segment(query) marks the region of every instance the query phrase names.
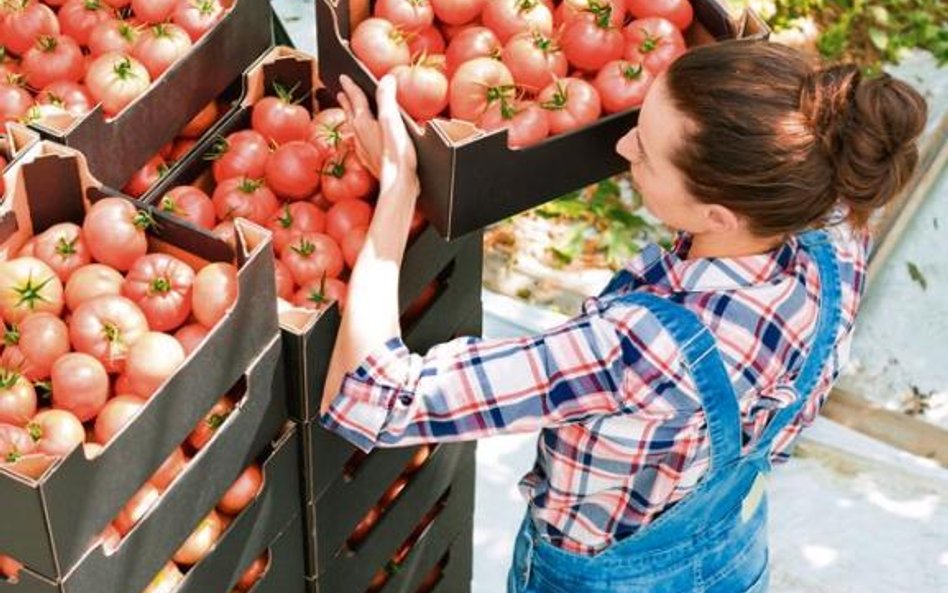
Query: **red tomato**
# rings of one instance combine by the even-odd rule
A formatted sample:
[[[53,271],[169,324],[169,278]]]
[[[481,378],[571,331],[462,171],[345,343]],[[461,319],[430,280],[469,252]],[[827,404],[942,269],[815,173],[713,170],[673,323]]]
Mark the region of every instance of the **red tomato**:
[[[188,264],[173,256],[161,253],[153,253],[140,257],[128,272],[123,289],[123,294],[137,304],[145,315],[151,329],[157,331],[169,331],[181,326],[190,314],[192,285],[194,280],[194,272]]]
[[[215,545],[223,531],[223,523],[217,512],[212,510],[199,524],[189,537],[173,556],[173,561],[181,565],[192,566],[201,561]]]
[[[201,190],[193,186],[180,186],[172,189],[159,200],[157,206],[162,211],[180,217],[200,228],[211,230],[215,225],[215,207],[211,199]]]
[[[344,258],[347,265],[350,269],[354,267],[365,241],[368,230],[367,226],[353,227],[345,234],[341,242],[341,246]]]
[[[365,538],[370,532],[381,516],[381,509],[377,506],[370,509],[355,528],[348,538],[347,543],[349,548],[356,548]]]
[[[625,59],[634,63],[642,63],[653,74],[657,76],[666,70],[668,66],[686,51],[685,41],[678,29],[669,21],[656,17],[634,20],[624,29],[626,45]]]
[[[364,201],[351,199],[338,202],[328,211],[326,223],[326,234],[338,243],[342,242],[346,235],[355,228],[368,227],[372,218],[374,208]],[[330,273],[331,278],[336,276]]]
[[[340,310],[344,309],[347,295],[347,284],[335,278],[324,278],[305,285],[293,295],[293,304],[299,307],[319,311],[324,309],[334,302],[338,303]]]
[[[81,84],[65,81],[59,81],[49,85],[38,94],[36,100],[38,104],[58,105],[74,116],[83,116],[93,108],[94,104],[85,87]]]
[[[102,409],[108,398],[110,385],[108,375],[103,365],[94,357],[84,353],[75,352],[62,355],[53,365],[51,369],[52,398],[54,407],[72,412],[82,422],[86,422],[94,418]]]
[[[63,307],[63,289],[62,284],[54,270],[41,260],[29,257],[21,257],[0,263],[0,314],[6,322],[18,322],[28,315],[35,312],[47,312],[59,316]]]
[[[61,223],[52,226],[38,236],[36,241],[34,253],[36,258],[41,260],[52,268],[64,283],[66,282],[75,270],[90,263],[91,259],[88,249],[81,235],[81,227],[72,223]]]
[[[165,490],[172,484],[176,477],[182,473],[186,468],[189,461],[182,448],[178,446],[149,480],[154,485],[161,491]]]
[[[82,444],[86,437],[85,430],[77,417],[67,410],[51,409],[37,413],[29,422],[26,427],[37,446],[37,450],[48,455],[67,455],[74,449]]]
[[[268,142],[262,134],[253,130],[244,130],[230,135],[225,139],[215,144],[214,150],[209,156],[214,162],[213,169],[215,181],[219,183],[231,178],[244,176],[253,179],[258,179],[264,176],[266,164],[270,153]]]
[[[277,258],[274,262],[274,274],[277,297],[286,301],[290,301],[293,297],[293,293],[295,284],[291,275],[287,267]]]
[[[411,240],[418,236],[424,229],[427,225],[427,221],[421,211],[416,208],[413,214],[409,234],[409,239]]]
[[[157,78],[177,61],[185,56],[190,52],[192,45],[191,38],[185,30],[173,24],[163,23],[151,27],[141,34],[132,51],[132,56],[144,65],[153,79]]]
[[[437,27],[433,26],[429,26],[418,31],[412,34],[409,39],[409,49],[413,57],[421,55],[427,55],[444,54],[446,47],[445,39]]]
[[[100,539],[103,550],[107,556],[111,555],[120,547],[122,537],[120,532],[116,529],[114,525],[110,523],[100,535]]]
[[[0,369],[0,423],[23,426],[35,415],[37,408],[37,398],[32,383],[22,374],[14,370]]]
[[[434,449],[434,447],[428,444],[419,446],[407,465],[404,471],[406,475],[411,475],[417,472],[426,463]]]
[[[174,562],[168,562],[163,569],[159,572],[142,593],[172,593],[177,590],[184,577],[181,571]]]
[[[179,342],[184,350],[186,356],[190,355],[194,350],[198,348],[210,331],[199,324],[195,323],[184,326],[177,331],[174,336]]]
[[[222,263],[214,263],[206,266],[199,271],[195,278],[193,293],[192,309],[195,319],[207,328],[212,329],[234,304],[238,295],[238,285],[237,270],[232,264]]]
[[[158,503],[161,497],[160,491],[150,482],[145,482],[141,488],[135,493],[129,501],[121,510],[113,522],[115,527],[123,537],[126,535],[145,517],[152,507]]]
[[[53,364],[58,358],[70,351],[68,326],[58,317],[49,313],[35,313],[26,317],[18,326],[14,326],[7,331],[6,340],[7,346],[16,345],[24,359],[26,364],[23,371],[29,380],[36,381],[48,378]]]
[[[145,23],[154,24],[164,22],[171,17],[178,0],[131,0],[132,11],[137,19]]]
[[[627,8],[634,18],[657,17],[662,17],[673,23],[678,29],[683,31],[689,27],[693,19],[693,10],[691,4],[688,0],[626,0]]]
[[[236,516],[248,506],[259,493],[263,485],[263,475],[258,465],[252,465],[247,467],[225,493],[217,505],[217,510],[227,515]]]
[[[200,450],[210,442],[216,432],[225,422],[229,416],[234,410],[235,406],[228,398],[224,397],[219,400],[197,425],[188,438],[189,443],[197,450]]]
[[[308,142],[296,140],[285,143],[272,153],[266,165],[265,177],[268,185],[279,197],[289,200],[303,200],[313,195],[319,187],[322,158],[317,149]]]
[[[147,252],[147,236],[145,230],[155,223],[148,211],[139,210],[129,201],[119,198],[106,198],[94,203],[87,213],[82,227],[83,237],[94,259],[99,262],[115,268],[120,271],[128,271],[136,260]]]
[[[282,256],[282,260],[298,285],[305,285],[325,277],[334,278],[339,276],[343,269],[343,257],[340,249],[334,240],[329,236],[317,233],[300,233],[288,246]]]
[[[438,562],[426,575],[419,586],[416,593],[431,593],[440,582],[443,576],[444,568],[443,562]]]
[[[541,106],[547,110],[550,123],[551,134],[556,135],[584,126],[597,120],[601,113],[601,103],[596,89],[583,79],[573,77],[559,80],[542,90],[537,99]]]
[[[245,593],[251,589],[260,579],[266,571],[269,563],[269,554],[266,552],[252,563],[242,575],[240,579],[236,585],[236,589],[241,592]]]
[[[273,234],[274,250],[278,256],[282,254],[286,245],[290,242],[296,233],[307,232],[324,233],[326,224],[326,216],[324,212],[312,203],[306,202],[296,202],[285,204],[273,213],[267,226]]]
[[[72,311],[76,310],[79,305],[98,296],[109,295],[120,295],[124,279],[121,274],[111,267],[101,264],[89,264],[74,271],[67,282],[64,293],[66,306]]]
[[[108,400],[95,420],[94,435],[96,442],[105,445],[129,423],[135,419],[146,404],[146,400],[135,395],[127,394],[117,390],[119,394]]]
[[[434,21],[434,12],[429,0],[377,0],[374,9],[374,16],[387,20],[403,30],[409,32],[415,32],[432,26]]]
[[[179,161],[186,157],[197,144],[197,139],[182,138],[174,142],[172,151],[169,157],[171,161]]]
[[[349,152],[332,155],[326,163],[322,173],[322,195],[328,201],[334,203],[352,199],[367,199],[375,189],[375,179],[353,154]]]
[[[461,64],[451,80],[449,100],[451,116],[455,118],[475,122],[487,109],[492,102],[512,95],[514,88],[514,80],[509,70],[500,61],[489,58],[477,58]]]
[[[434,301],[437,296],[439,289],[439,284],[437,280],[433,280],[425,286],[420,295],[414,299],[401,315],[401,319],[404,325],[410,324],[422,315]]]
[[[607,4],[601,8],[589,8],[584,12],[575,16],[565,24],[561,38],[563,50],[570,64],[577,68],[587,71],[597,71],[607,63],[621,58],[624,50],[624,40],[622,31],[611,23],[611,6]]]
[[[437,67],[418,62],[412,65],[405,65],[397,66],[391,70],[391,74],[395,77],[397,85],[397,101],[413,119],[423,122],[435,117],[446,109],[448,102],[448,80],[444,73]],[[324,185],[323,194],[328,196]]]
[[[509,131],[507,145],[512,149],[519,149],[540,142],[549,135],[550,127],[548,116],[544,109],[532,101],[510,102],[505,100],[492,104],[480,119],[478,123],[479,127],[487,131],[492,131],[505,128]]]
[[[33,105],[33,98],[26,90],[14,84],[6,83],[0,83],[0,123],[8,121],[17,121],[23,119]]]
[[[648,91],[653,81],[653,76],[640,64],[635,64],[622,60],[617,60],[606,65],[597,75],[594,84],[600,95],[605,113],[616,113],[641,106]]]
[[[565,55],[557,42],[551,38],[535,32],[526,32],[512,37],[503,50],[502,61],[509,69],[516,83],[528,91],[534,93],[545,87],[559,78],[565,77],[568,69],[568,63]]]
[[[90,354],[102,362],[109,372],[122,372],[131,347],[148,332],[147,320],[144,314],[134,302],[122,296],[103,295],[84,302],[75,309],[70,320],[70,339],[76,351]]]
[[[624,24],[627,13],[624,0],[564,0],[557,8],[555,14],[555,24],[562,25],[569,23],[576,16],[592,10],[601,12],[608,7],[610,22],[616,27],[620,27]]]
[[[494,32],[487,28],[478,26],[469,28],[457,34],[451,41],[445,54],[447,73],[452,77],[456,70],[464,63],[477,58],[486,57],[501,57],[503,46]]]
[[[170,335],[158,332],[148,332],[135,342],[128,350],[125,372],[133,392],[138,395],[147,399],[154,395],[166,380],[171,377],[185,360],[185,353],[181,344]]]
[[[21,427],[8,424],[0,424],[0,463],[11,463],[15,462],[24,455],[32,453],[35,449],[36,445],[32,439],[28,431]]]
[[[310,131],[309,142],[315,146],[323,158],[345,146],[351,146],[354,141],[354,135],[346,119],[344,111],[339,108],[329,108],[319,112],[314,116]]]
[[[116,19],[111,19],[97,24],[90,32],[88,44],[91,55],[95,57],[112,52],[116,52],[129,55],[139,37],[139,30],[127,21]]]
[[[85,59],[79,46],[72,38],[65,36],[43,36],[24,54],[21,66],[28,85],[35,89],[42,89],[56,81],[80,82],[85,74]]]
[[[494,31],[502,43],[506,42],[517,33],[535,31],[547,36],[551,35],[553,31],[553,16],[549,8],[538,0],[487,0],[482,15],[484,25]]]
[[[21,563],[9,556],[0,555],[0,575],[11,580],[18,580],[19,576],[19,573],[23,566]]]
[[[176,5],[172,14],[172,21],[186,31],[195,43],[223,19],[225,12],[223,5],[217,0],[179,0]]]
[[[245,218],[261,225],[266,225],[267,220],[279,206],[280,202],[263,180],[257,180],[246,178],[231,178],[220,183],[215,190],[212,198],[217,218],[221,220],[232,220],[238,217]]]
[[[411,61],[411,52],[404,32],[389,21],[379,18],[368,18],[358,25],[352,33],[350,41],[350,46],[355,55],[376,78],[381,78],[393,68],[399,65],[408,65]]]
[[[379,503],[383,510],[383,512],[391,506],[400,495],[408,484],[408,480],[404,477],[399,477],[386,491],[382,496]]]
[[[109,7],[104,6],[99,0],[69,0],[59,9],[58,16],[62,34],[73,38],[79,45],[87,46],[92,29],[98,24],[112,19]]]
[[[94,99],[102,105],[103,112],[108,116],[117,115],[128,105],[149,89],[151,81],[147,68],[138,61],[121,53],[111,52],[96,58],[89,64],[85,79],[85,83]]]
[[[134,173],[132,177],[123,188],[124,193],[133,197],[140,198],[166,174],[168,170],[168,165],[161,155],[159,154],[153,157],[140,169]]]
[[[234,249],[236,249],[236,240],[235,229],[232,220],[227,220],[220,223],[211,231],[214,236],[228,244]]]
[[[114,388],[114,393],[119,394],[130,394],[134,392],[131,387],[126,374],[122,374],[115,377]]]
[[[179,137],[198,139],[216,122],[220,114],[218,105],[216,101],[210,101],[181,131]]]
[[[40,36],[56,36],[60,34],[60,25],[53,10],[38,1],[25,0],[21,2],[4,3],[2,19],[0,19],[0,37],[3,41],[3,46],[9,51],[18,55],[22,55],[35,45]]]
[[[297,140],[304,140],[308,139],[311,120],[310,116],[305,108],[295,103],[292,89],[287,89],[275,84],[278,97],[266,97],[257,102],[253,107],[252,114],[252,128],[261,134],[266,140],[271,141],[278,145]]]
[[[487,0],[430,0],[435,14],[440,21],[449,25],[460,25],[471,22],[480,15]]]

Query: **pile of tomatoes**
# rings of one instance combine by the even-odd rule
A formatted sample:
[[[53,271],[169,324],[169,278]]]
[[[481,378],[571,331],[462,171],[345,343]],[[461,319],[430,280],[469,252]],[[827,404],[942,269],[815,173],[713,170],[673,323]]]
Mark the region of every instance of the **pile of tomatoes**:
[[[193,46],[224,17],[234,0],[43,0],[10,0],[0,7],[0,120],[38,120],[59,115],[83,116],[99,103],[106,116],[114,116],[149,89],[152,82],[190,51]]]
[[[692,23],[693,11],[688,0],[563,0],[554,5],[553,0],[377,0],[373,17],[362,21],[352,34],[350,44],[354,53],[376,78],[391,73],[397,80],[399,103],[410,116],[422,122],[447,113],[453,119],[468,120],[486,131],[508,128],[508,146],[518,148],[591,124],[602,115],[625,111],[640,106],[653,80],[687,49],[682,32]]]

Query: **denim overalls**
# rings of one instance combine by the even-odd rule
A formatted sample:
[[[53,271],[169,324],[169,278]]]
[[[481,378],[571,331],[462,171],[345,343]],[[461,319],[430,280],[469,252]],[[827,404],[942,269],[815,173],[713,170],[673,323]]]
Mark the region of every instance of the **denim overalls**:
[[[763,477],[770,470],[771,446],[778,433],[795,418],[815,386],[832,351],[840,320],[841,285],[834,252],[826,232],[810,231],[799,236],[802,247],[816,260],[821,280],[820,308],[815,338],[794,385],[800,395],[794,403],[776,414],[751,452],[741,457],[742,437],[737,399],[711,332],[687,308],[651,294],[635,292],[616,297],[626,304],[647,307],[677,341],[701,397],[709,430],[711,453],[709,470],[694,491],[635,534],[612,545],[596,556],[582,556],[557,548],[539,536],[528,512],[516,540],[513,562],[508,578],[508,593],[762,593],[768,588],[767,508]],[[603,294],[624,280],[617,276]]]

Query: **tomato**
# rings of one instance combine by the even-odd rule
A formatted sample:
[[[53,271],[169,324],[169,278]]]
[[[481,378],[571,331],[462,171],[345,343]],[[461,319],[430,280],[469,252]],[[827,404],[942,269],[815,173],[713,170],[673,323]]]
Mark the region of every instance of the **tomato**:
[[[449,25],[461,25],[474,20],[480,15],[487,0],[431,0],[432,7],[437,18],[442,22]]]
[[[0,463],[12,463],[16,461],[24,455],[32,453],[35,450],[36,446],[28,431],[21,427],[8,424],[0,424]]]
[[[404,473],[407,475],[411,475],[417,472],[426,463],[434,449],[434,446],[425,444],[427,445],[421,445],[416,451],[405,468]]]
[[[368,227],[372,218],[374,208],[364,201],[351,199],[338,202],[327,212],[326,229],[326,234],[338,243],[342,243],[345,236],[355,228],[362,227]]]
[[[347,293],[347,284],[335,278],[323,278],[304,286],[293,295],[293,304],[299,307],[319,311],[324,309],[334,302],[338,303],[340,310],[344,309]]]
[[[341,246],[345,262],[350,269],[354,268],[356,262],[365,242],[368,231],[368,226],[358,226],[350,229],[343,237],[341,242]]]
[[[29,257],[21,257],[0,263],[0,315],[8,322],[18,322],[28,315],[35,312],[47,312],[59,316],[63,307],[63,289],[62,284],[54,270],[41,260]]]
[[[180,565],[190,566],[198,563],[207,555],[217,542],[223,530],[223,523],[220,516],[216,511],[212,510],[200,523],[184,543],[173,556],[173,560]]]
[[[151,82],[147,69],[138,61],[121,53],[112,52],[101,55],[90,62],[86,75],[85,82],[92,97],[102,105],[103,112],[108,116],[113,116],[122,111],[125,107],[147,91]]]
[[[70,351],[68,326],[58,317],[49,313],[35,313],[23,319],[19,325],[13,326],[7,330],[5,339],[8,349],[12,345],[16,345],[26,364],[22,369],[29,380],[36,381],[48,378],[53,364],[60,357]]]
[[[246,130],[232,134],[216,143],[208,158],[214,161],[213,168],[214,178],[217,183],[236,177],[248,177],[252,179],[258,179],[263,177],[270,152],[269,146],[265,137],[258,132],[251,130]]]
[[[313,195],[319,187],[322,158],[316,148],[306,141],[294,140],[284,144],[274,151],[267,162],[265,173],[267,184],[279,197],[289,200],[303,200]]]
[[[410,53],[414,57],[421,55],[426,55],[445,54],[446,42],[443,36],[437,27],[429,26],[413,33],[408,40]]]
[[[323,158],[345,146],[353,146],[354,136],[343,110],[339,108],[329,108],[321,111],[314,116],[310,130],[309,142],[314,145]]]
[[[476,58],[487,57],[499,58],[502,53],[503,46],[493,31],[485,27],[471,27],[457,34],[451,41],[446,52],[446,66],[448,75],[453,75],[460,65]]]
[[[195,323],[184,326],[177,331],[174,335],[184,350],[186,356],[190,355],[194,350],[198,348],[210,331],[199,324]]]
[[[444,569],[443,563],[439,561],[426,575],[420,584],[416,592],[417,593],[432,593],[443,577]]]
[[[197,140],[188,138],[181,138],[174,142],[172,150],[169,156],[170,160],[175,162],[181,160],[188,155],[197,144]]]
[[[111,11],[98,0],[69,0],[59,9],[58,16],[62,34],[71,37],[80,45],[84,46],[88,45],[91,32],[98,24],[111,20]]]
[[[261,225],[266,225],[267,220],[279,206],[280,202],[264,181],[246,178],[232,178],[224,181],[217,186],[212,197],[217,218],[221,220],[232,220],[238,217],[245,218]]]
[[[119,394],[129,394],[133,393],[133,391],[128,380],[127,375],[123,373],[119,375],[115,378],[114,387],[114,393]]]
[[[412,118],[423,122],[437,116],[448,106],[448,79],[440,69],[422,62],[411,65],[397,66],[391,70],[391,74],[395,77],[397,85],[397,98],[398,102]],[[328,193],[324,186],[324,194]]]
[[[108,398],[110,385],[108,375],[103,365],[94,357],[84,353],[75,352],[62,355],[51,367],[52,400],[55,408],[70,411],[82,422],[90,421],[101,411]]]
[[[88,44],[91,55],[95,57],[112,52],[127,54],[131,52],[139,37],[139,30],[125,20],[111,19],[97,24],[90,32]]]
[[[610,21],[614,27],[623,27],[627,13],[624,0],[565,0],[556,8],[555,19],[556,25],[564,25],[568,23],[576,16],[588,11],[601,12],[608,7]]]
[[[115,527],[123,537],[129,533],[148,513],[152,507],[158,503],[161,497],[161,492],[150,482],[146,482],[142,486],[132,497],[121,510],[113,522]]]
[[[121,296],[103,295],[84,302],[75,309],[70,320],[70,338],[75,350],[92,355],[102,363],[109,372],[122,372],[131,347],[148,332],[147,319],[139,307],[129,299]]]
[[[104,452],[104,448],[101,444],[93,442],[83,442],[83,450],[84,454],[87,459],[94,459],[99,456]]]
[[[37,409],[37,397],[32,384],[25,376],[15,370],[5,369],[0,369],[0,423],[23,426],[33,417]]]
[[[161,491],[165,490],[172,484],[176,477],[182,473],[186,468],[189,460],[181,447],[177,447],[149,480],[154,485]]]
[[[198,139],[217,121],[220,114],[219,108],[216,101],[210,101],[181,131],[179,137]]]
[[[382,496],[379,503],[383,510],[387,510],[398,498],[404,490],[408,483],[408,480],[404,477],[399,477],[386,491]]]
[[[0,554],[0,575],[7,579],[18,580],[19,576],[19,573],[23,566],[21,563],[11,557]]]
[[[381,517],[381,509],[377,506],[373,506],[360,521],[347,539],[347,544],[349,548],[356,548],[366,537]]]
[[[251,589],[260,579],[266,571],[269,564],[269,554],[266,552],[256,559],[245,571],[236,585],[237,590],[245,593]]]
[[[37,446],[37,450],[48,455],[67,455],[74,449],[82,444],[86,437],[85,430],[77,417],[69,411],[57,409],[52,409],[38,412],[29,422],[26,427]]]
[[[120,9],[130,5],[131,0],[102,0],[106,5],[114,9]],[[56,0],[57,2],[61,2],[61,0]],[[53,2],[48,2],[51,4]]]
[[[236,237],[234,225],[232,220],[227,220],[220,223],[212,229],[211,233],[216,237],[229,245],[234,249],[236,249]]]
[[[343,257],[340,249],[334,240],[329,236],[317,233],[300,233],[288,246],[282,256],[282,260],[298,285],[305,285],[318,280],[324,276],[332,278],[338,277],[343,269]]]
[[[434,301],[438,294],[439,288],[439,283],[436,279],[426,285],[419,296],[413,300],[401,315],[401,320],[404,325],[409,325],[420,317]]]
[[[206,266],[199,271],[195,278],[192,303],[192,309],[195,319],[207,328],[213,328],[234,304],[238,295],[238,285],[237,270],[232,264],[222,263],[214,263]]]
[[[434,19],[434,12],[429,0],[377,0],[374,9],[374,15],[389,21],[401,29],[408,32],[416,32],[433,25]]]
[[[122,537],[120,532],[116,529],[114,525],[110,523],[103,531],[100,535],[100,540],[103,550],[107,556],[113,554],[120,547]]]
[[[642,63],[653,74],[657,76],[666,70],[668,66],[687,50],[683,36],[671,22],[661,18],[653,17],[633,21],[627,25],[624,31],[626,44],[625,59],[634,63]]]
[[[548,36],[553,33],[553,16],[549,8],[538,0],[487,0],[483,11],[482,18],[484,25],[494,31],[502,43],[506,43],[510,38],[519,33],[524,32],[536,31]]]
[[[191,40],[196,42],[221,21],[225,13],[225,9],[218,0],[179,0],[176,5],[172,14],[172,21],[189,33]]]
[[[328,201],[334,203],[352,199],[367,199],[376,188],[375,179],[353,154],[349,151],[330,156],[322,171],[322,195]]]
[[[563,50],[570,64],[577,68],[587,71],[597,71],[607,63],[621,58],[624,50],[624,40],[622,31],[611,23],[611,6],[607,5],[601,8],[589,8],[582,13],[575,16],[565,24],[561,38]]]
[[[128,351],[125,371],[132,389],[135,394],[147,399],[154,395],[167,379],[172,376],[184,361],[186,356],[183,348],[179,342],[170,335],[158,332],[147,332],[130,347]]]
[[[96,442],[105,445],[129,423],[135,419],[147,403],[145,399],[116,390],[119,394],[108,400],[96,418],[94,428],[94,437]]]
[[[183,581],[184,576],[178,566],[173,562],[168,562],[163,569],[159,572],[142,593],[172,593],[177,590],[179,585]]]
[[[163,23],[152,26],[141,34],[132,51],[132,56],[144,65],[153,79],[157,78],[177,61],[185,56],[190,52],[192,45],[191,39],[186,31],[176,25],[168,23]]]
[[[160,153],[150,159],[142,168],[135,172],[131,178],[123,188],[123,192],[130,196],[138,198],[142,197],[154,185],[167,174],[169,168],[167,163]]]
[[[514,80],[509,70],[499,61],[489,58],[477,58],[460,65],[450,82],[449,99],[451,117],[474,122],[485,112],[491,103],[511,95],[514,90]]]
[[[181,326],[190,314],[192,285],[194,278],[194,272],[189,265],[173,256],[161,253],[146,254],[138,259],[128,273],[123,288],[123,294],[137,304],[145,315],[150,328],[157,331],[169,331]]]
[[[22,68],[27,84],[35,89],[42,89],[48,85],[58,81],[79,82],[85,74],[85,61],[79,45],[68,36],[42,36],[32,48],[25,52],[22,62]]]
[[[177,4],[177,0],[131,0],[132,11],[135,17],[145,23],[154,24],[160,23],[166,21],[172,14]]]
[[[225,493],[217,505],[217,510],[222,513],[233,516],[237,515],[247,507],[259,493],[263,485],[263,476],[259,466],[255,464],[247,467]]]
[[[53,226],[37,236],[34,253],[36,258],[41,260],[49,266],[59,277],[65,283],[75,270],[90,263],[91,259],[88,249],[81,235],[81,227],[72,223],[61,223]]]
[[[201,190],[193,186],[179,186],[170,190],[158,201],[157,208],[164,212],[177,216],[201,228],[209,230],[215,226],[215,210],[213,201]]]
[[[661,17],[673,23],[679,30],[683,31],[689,27],[693,19],[693,9],[689,0],[626,0],[626,5],[629,12],[636,19],[648,17]]]
[[[277,297],[286,301],[290,301],[293,297],[295,284],[291,275],[287,267],[278,259],[274,261],[274,277]]]
[[[108,266],[100,264],[89,264],[74,271],[67,282],[64,294],[66,307],[73,312],[81,304],[96,297],[106,295],[120,295],[124,279],[120,273]]]
[[[605,113],[616,113],[641,106],[648,91],[653,81],[653,76],[640,64],[635,64],[622,60],[617,60],[606,65],[597,75],[594,84],[600,95]]]
[[[550,123],[551,134],[556,135],[584,126],[595,121],[601,115],[601,103],[596,89],[586,81],[578,78],[565,78],[554,83],[542,90],[537,99],[541,106],[547,110]]]
[[[326,224],[326,216],[324,212],[312,203],[306,202],[295,202],[284,205],[272,214],[267,226],[273,234],[274,250],[278,256],[283,253],[285,247],[292,239],[295,233],[306,232],[324,233]]]
[[[224,397],[217,402],[198,424],[189,436],[188,441],[196,450],[200,450],[210,442],[218,430],[226,421],[235,408],[234,404],[228,398]]]
[[[532,101],[510,102],[505,100],[495,103],[490,106],[478,122],[478,126],[487,131],[492,131],[505,128],[508,130],[508,147],[512,149],[519,149],[540,142],[549,135],[550,128],[549,119],[544,109]]]
[[[94,259],[99,262],[110,266],[120,271],[128,271],[136,260],[147,252],[147,236],[145,230],[155,223],[148,211],[139,210],[129,201],[119,198],[106,198],[96,202],[87,212],[82,229],[84,239]]]
[[[253,106],[251,120],[252,128],[261,134],[267,141],[271,141],[278,145],[293,141],[308,139],[311,120],[310,115],[304,107],[296,104],[293,94],[293,89],[286,89],[279,85],[274,85],[278,97],[264,97]]]
[[[350,41],[350,46],[355,55],[376,78],[381,78],[393,68],[399,65],[408,65],[411,61],[411,52],[404,32],[389,21],[379,18],[368,18],[358,25],[352,33]]]
[[[3,41],[2,45],[9,51],[18,55],[22,55],[35,45],[38,39],[43,36],[58,36],[60,32],[60,25],[53,10],[39,1],[24,0],[20,2],[10,2],[4,4],[4,13],[0,22],[0,37]]]
[[[33,99],[29,92],[14,84],[6,83],[0,83],[0,123],[8,121],[16,121],[25,117],[33,104]]]
[[[67,81],[58,81],[49,85],[37,95],[36,100],[39,105],[48,104],[60,106],[70,114],[76,116],[82,116],[89,112],[94,106],[93,102],[86,89],[83,85]]]
[[[509,69],[516,83],[529,92],[535,93],[557,79],[567,76],[568,63],[565,55],[557,42],[553,39],[536,32],[527,32],[513,36],[502,51],[502,61]]]

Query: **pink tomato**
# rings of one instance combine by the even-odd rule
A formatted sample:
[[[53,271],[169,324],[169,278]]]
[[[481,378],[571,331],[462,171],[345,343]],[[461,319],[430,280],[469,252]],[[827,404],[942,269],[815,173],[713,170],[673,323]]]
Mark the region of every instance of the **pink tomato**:
[[[94,435],[96,442],[102,445],[106,445],[127,425],[135,419],[147,403],[145,399],[116,390],[120,394],[108,400],[95,420]]]
[[[238,284],[237,269],[232,264],[224,263],[212,263],[201,269],[196,275],[193,290],[192,308],[195,319],[204,326],[211,329],[218,323],[235,303],[238,296]]]
[[[147,399],[154,395],[166,380],[172,376],[185,360],[185,352],[180,343],[170,335],[159,332],[147,332],[129,348],[125,370],[130,386],[135,394]]]
[[[278,256],[282,253],[285,247],[292,239],[294,234],[300,232],[313,232],[320,233],[324,232],[326,224],[326,214],[311,202],[294,202],[285,204],[272,215],[267,225],[273,235],[274,250]]]
[[[53,404],[55,408],[70,411],[82,422],[86,422],[98,415],[108,399],[110,383],[105,367],[94,357],[85,353],[73,352],[59,357],[53,365],[50,372]]]
[[[85,430],[78,418],[69,411],[57,409],[51,409],[37,413],[29,422],[26,427],[37,446],[37,450],[48,455],[64,456],[83,443],[86,437]]]
[[[170,190],[158,201],[157,208],[164,212],[177,216],[201,228],[209,230],[215,226],[215,218],[214,205],[211,199],[206,193],[194,186],[179,186]]]
[[[138,259],[129,271],[123,287],[123,294],[137,304],[145,315],[150,329],[158,331],[169,331],[181,326],[191,313],[191,294],[194,277],[194,272],[190,266],[176,257],[161,253],[146,254]]]
[[[36,381],[48,378],[54,362],[69,351],[69,334],[67,325],[58,317],[50,313],[40,312],[25,317],[19,324],[8,329],[6,337],[7,346],[16,345],[24,359],[25,365],[23,372],[31,380]]]
[[[534,102],[530,101],[510,102],[503,101],[492,104],[479,121],[479,126],[486,131],[491,131],[504,128],[508,129],[508,146],[513,149],[519,149],[540,142],[548,136],[550,127],[548,116],[544,110]]]
[[[82,237],[82,228],[73,223],[61,223],[52,226],[38,236],[34,253],[36,258],[41,260],[53,269],[63,282],[67,282],[74,271],[83,266],[87,265],[92,261],[89,251]]]
[[[582,79],[573,77],[559,80],[543,89],[536,99],[544,109],[548,112],[551,134],[559,134],[588,125],[598,119],[601,113],[601,103],[598,93],[594,86]]]
[[[57,316],[61,313],[63,306],[63,286],[55,271],[42,261],[32,257],[19,257],[8,261],[0,262],[0,315],[8,322],[18,322],[31,313],[40,312],[47,312]]]
[[[411,52],[407,42],[406,33],[388,20],[373,17],[363,21],[356,27],[351,36],[350,43],[353,52],[356,56],[376,78],[381,78],[393,68],[399,65],[408,65],[411,61]]]
[[[180,343],[186,355],[190,355],[193,351],[199,347],[210,331],[203,326],[197,323],[193,323],[180,328],[174,335],[175,339]]]
[[[147,211],[138,209],[129,201],[119,198],[105,198],[95,203],[87,212],[82,229],[85,241],[93,258],[120,271],[128,271],[137,259],[146,253],[148,247],[146,229],[154,225],[154,219]]]
[[[75,309],[70,320],[70,339],[76,351],[90,354],[99,360],[109,372],[122,372],[131,347],[148,332],[147,318],[138,306],[128,298],[112,295],[103,295],[84,302]]]
[[[76,269],[70,276],[65,288],[65,302],[68,309],[73,312],[83,303],[99,296],[108,295],[120,295],[124,279],[120,273],[113,268],[102,264],[89,264]]]

